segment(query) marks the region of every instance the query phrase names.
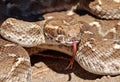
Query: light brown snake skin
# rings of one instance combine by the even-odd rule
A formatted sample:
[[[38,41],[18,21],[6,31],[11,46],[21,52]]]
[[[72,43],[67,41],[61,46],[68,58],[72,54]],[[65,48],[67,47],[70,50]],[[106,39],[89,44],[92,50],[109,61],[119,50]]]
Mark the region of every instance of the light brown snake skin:
[[[118,0],[93,0],[93,2],[90,2],[89,7],[85,10],[87,10],[97,16],[104,19],[120,19],[120,1]]]
[[[98,21],[87,23],[89,22],[85,19],[79,19],[79,16],[75,14],[70,15],[69,13],[59,14],[59,17],[56,13],[52,15],[54,16],[48,16],[45,21],[33,22],[29,22],[18,20],[13,18],[9,18],[5,21],[3,23],[1,26],[0,31],[1,36],[5,38],[5,40],[1,39],[0,40],[0,61],[1,61],[0,65],[0,69],[2,69],[2,71],[0,71],[0,82],[31,82],[31,68],[29,56],[30,54],[27,53],[25,49],[20,46],[27,47],[34,47],[46,49],[50,49],[66,53],[69,55],[72,55],[72,39],[74,38],[76,42],[79,42],[78,47],[77,53],[76,54],[75,59],[80,65],[82,67],[86,70],[92,73],[103,75],[116,75],[120,74],[120,36],[119,31],[120,23],[118,19],[118,23],[114,26],[114,25],[110,27],[102,27],[98,22],[103,23],[102,20],[96,20]],[[115,14],[115,15],[108,16],[108,18],[117,19],[120,15]],[[102,16],[102,18],[106,18],[106,16]],[[9,41],[6,41],[6,39],[9,40]],[[103,0],[99,0],[97,1],[101,1]],[[78,16],[78,20],[77,18],[76,16]],[[116,18],[113,17],[118,17]]]

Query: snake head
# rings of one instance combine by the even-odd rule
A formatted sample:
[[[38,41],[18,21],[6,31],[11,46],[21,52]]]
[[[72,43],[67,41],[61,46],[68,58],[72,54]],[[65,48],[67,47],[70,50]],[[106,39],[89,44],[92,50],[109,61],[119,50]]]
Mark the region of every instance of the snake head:
[[[74,32],[69,33],[68,31],[68,33],[63,30],[60,31],[63,33],[57,33],[57,30],[61,30],[59,29],[50,29],[54,31],[53,33],[56,32],[56,33],[52,35],[51,33],[47,32],[45,32],[45,35],[48,41],[55,42],[55,43],[58,42],[56,43],[68,44],[72,44],[73,42],[73,40],[77,42],[77,44],[80,40],[79,35],[76,34],[78,33],[72,33]]]
[[[78,43],[80,40],[80,33],[73,32],[76,30],[72,29],[74,30],[69,29],[68,31],[63,30],[66,29],[66,28],[63,29],[57,29],[61,31],[61,33],[59,33],[56,35],[54,40],[59,43],[66,44],[72,44],[73,42],[74,41]]]
[[[47,40],[52,42],[55,43],[55,42],[65,44],[72,45],[73,41],[73,40],[77,42],[77,44],[80,40],[83,33],[83,32],[84,28],[83,30],[84,24],[79,21],[75,22],[77,21],[74,21],[70,22],[72,21],[66,22],[68,21],[64,20],[60,19],[62,20],[58,19],[60,20],[54,19],[50,19],[52,20],[48,20],[45,25],[44,30],[45,36]]]
[[[44,31],[46,39],[54,43],[56,42],[59,43],[65,44],[72,45],[73,41],[73,40],[78,43],[79,43],[84,36],[87,38],[85,39],[90,38],[87,36],[93,37],[94,32],[93,28],[90,28],[90,25],[82,21],[78,21],[77,19],[77,21],[73,19],[67,20],[70,18],[66,19],[68,18],[64,19],[51,19],[47,21],[46,22],[45,26],[44,27]]]

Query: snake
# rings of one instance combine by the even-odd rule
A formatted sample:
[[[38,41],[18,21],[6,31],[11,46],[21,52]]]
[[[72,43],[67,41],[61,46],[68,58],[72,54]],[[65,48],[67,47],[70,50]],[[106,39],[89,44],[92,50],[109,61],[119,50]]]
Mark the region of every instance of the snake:
[[[32,54],[28,54],[27,50],[23,48],[36,48],[40,50],[43,49],[48,49],[57,51],[65,53],[71,56],[73,56],[73,59],[78,62],[79,65],[86,70],[92,73],[102,75],[119,75],[120,73],[120,50],[120,41],[118,36],[115,29],[113,29],[104,34],[101,33],[99,29],[93,26],[90,26],[87,22],[78,20],[79,19],[74,19],[74,14],[71,15],[71,11],[64,16],[62,14],[61,17],[48,17],[48,19],[38,22],[40,23],[34,22],[29,22],[13,18],[9,18],[4,21],[1,26],[0,31],[1,38],[0,39],[0,62],[1,60],[0,66],[1,64],[0,69],[2,69],[2,71],[0,71],[0,81],[3,82],[31,82],[32,76],[31,77],[32,72],[31,67],[30,60],[29,56]],[[111,18],[108,13],[108,18],[104,13],[104,16],[98,13],[98,15],[94,14],[97,16],[102,18],[111,19],[119,19],[119,14],[116,14],[113,12],[115,14],[111,14]],[[106,38],[106,37],[109,33],[113,33],[114,37],[112,38]]]

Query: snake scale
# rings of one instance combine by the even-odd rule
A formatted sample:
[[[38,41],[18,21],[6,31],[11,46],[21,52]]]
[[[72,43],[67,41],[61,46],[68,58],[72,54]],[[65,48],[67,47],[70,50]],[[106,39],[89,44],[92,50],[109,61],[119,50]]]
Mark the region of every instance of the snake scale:
[[[105,33],[102,33],[100,27],[99,29],[94,26],[94,24],[95,24],[99,27],[96,23],[88,24],[87,22],[81,21],[77,19],[74,19],[74,13],[69,12],[64,15],[54,17],[50,16],[44,20],[43,21],[35,22],[29,22],[13,18],[9,18],[2,23],[0,30],[0,36],[1,34],[0,43],[0,69],[3,71],[0,71],[0,82],[31,82],[32,77],[31,76],[31,67],[29,55],[28,53],[23,47],[29,48],[48,49],[59,51],[67,54],[71,56],[72,56],[74,51],[76,50],[75,57],[74,59],[78,62],[80,66],[84,68],[86,70],[92,73],[102,75],[116,75],[120,74],[120,42],[119,35],[117,31],[118,29],[113,29],[109,30]],[[78,9],[82,8],[101,18],[110,19],[120,19],[120,5],[119,7],[120,1],[118,0],[83,0],[85,1],[78,0],[72,5],[77,5]],[[114,5],[110,8],[104,4],[106,4],[110,3],[109,5]],[[118,24],[118,28],[119,28],[120,24]],[[78,49],[73,49],[73,48],[77,48]],[[68,0],[69,3],[70,0]]]

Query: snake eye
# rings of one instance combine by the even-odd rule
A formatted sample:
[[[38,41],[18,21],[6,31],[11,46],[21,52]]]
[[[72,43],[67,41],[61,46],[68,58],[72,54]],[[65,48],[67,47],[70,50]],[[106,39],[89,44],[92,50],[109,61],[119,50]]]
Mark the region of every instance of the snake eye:
[[[62,41],[63,39],[63,37],[59,37],[58,40],[58,41]]]
[[[55,40],[58,42],[62,42],[60,43],[64,42],[64,35],[58,35]]]

